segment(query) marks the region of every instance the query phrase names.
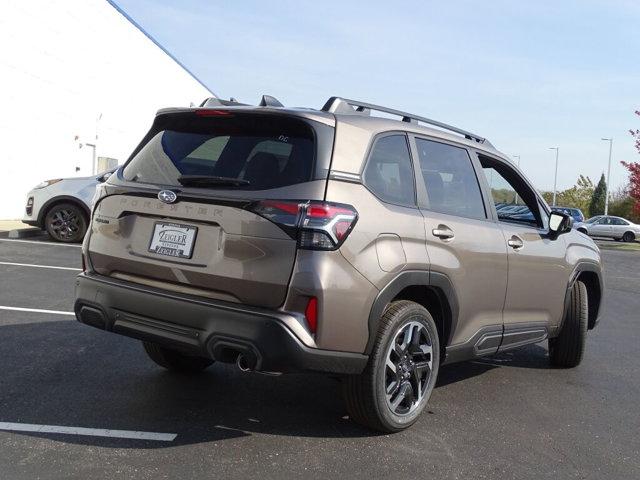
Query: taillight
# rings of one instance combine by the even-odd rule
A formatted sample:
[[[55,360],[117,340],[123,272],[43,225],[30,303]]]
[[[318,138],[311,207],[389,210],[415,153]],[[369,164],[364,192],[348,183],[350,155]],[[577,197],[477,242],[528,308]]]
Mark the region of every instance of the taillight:
[[[305,310],[305,317],[310,330],[314,335],[317,331],[318,309],[318,303],[316,297],[310,297],[307,306]]]
[[[297,239],[299,248],[303,249],[326,250],[334,250],[340,247],[355,225],[358,215],[354,207],[349,205],[314,201],[301,202],[282,200],[264,200],[253,205],[251,210],[277,224],[293,238]]]

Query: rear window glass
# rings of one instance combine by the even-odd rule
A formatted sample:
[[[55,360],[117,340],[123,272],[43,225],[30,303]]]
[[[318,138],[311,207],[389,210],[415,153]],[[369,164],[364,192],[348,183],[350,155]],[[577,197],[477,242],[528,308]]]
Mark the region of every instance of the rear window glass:
[[[223,184],[218,188],[237,188],[251,190],[264,190],[306,182],[313,179],[315,150],[314,133],[310,126],[299,120],[283,117],[233,114],[204,117],[191,112],[187,114],[171,115],[158,119],[145,141],[124,168],[124,178],[129,181],[166,185],[181,185],[180,176],[199,176],[238,180],[237,183]],[[210,188],[211,184],[201,184],[205,188]]]

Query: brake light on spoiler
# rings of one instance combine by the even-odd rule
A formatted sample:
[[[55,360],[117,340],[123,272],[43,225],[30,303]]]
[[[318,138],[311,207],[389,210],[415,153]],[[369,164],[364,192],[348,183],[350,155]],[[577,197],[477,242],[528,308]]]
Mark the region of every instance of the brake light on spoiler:
[[[334,250],[340,247],[354,227],[358,217],[357,211],[350,205],[327,202],[311,201],[304,202],[284,200],[265,200],[254,203],[249,209],[255,213],[277,224],[293,238],[298,240],[298,248],[316,250]]]

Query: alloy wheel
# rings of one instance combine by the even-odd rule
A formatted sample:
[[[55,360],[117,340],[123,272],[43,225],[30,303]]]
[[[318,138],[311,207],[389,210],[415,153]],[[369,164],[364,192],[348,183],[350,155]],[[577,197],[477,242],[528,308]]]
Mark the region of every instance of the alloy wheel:
[[[62,209],[56,211],[53,215],[50,222],[50,229],[56,237],[62,240],[67,240],[75,238],[79,233],[81,226],[81,219],[76,211],[69,209]]]
[[[423,401],[433,368],[433,343],[427,328],[421,323],[417,321],[410,321],[398,330],[387,350],[384,379],[387,405],[392,412],[397,415],[407,415],[414,411]]]

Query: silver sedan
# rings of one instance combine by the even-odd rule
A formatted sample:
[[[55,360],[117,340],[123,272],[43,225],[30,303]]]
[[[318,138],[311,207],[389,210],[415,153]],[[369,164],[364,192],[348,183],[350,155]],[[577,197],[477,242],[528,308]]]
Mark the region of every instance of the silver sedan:
[[[640,238],[640,226],[620,217],[603,215],[593,217],[584,222],[575,224],[574,227],[579,231],[590,236],[599,237],[606,237],[627,242],[631,242]]]

